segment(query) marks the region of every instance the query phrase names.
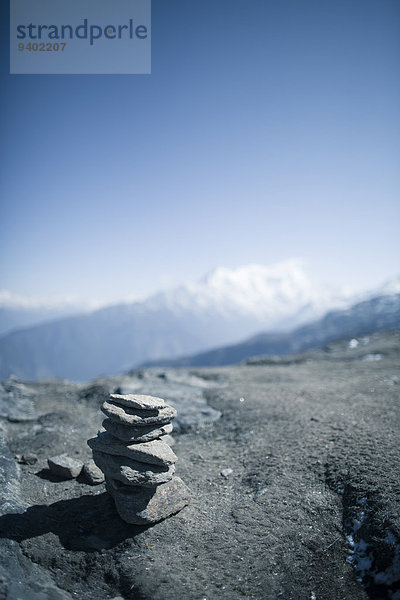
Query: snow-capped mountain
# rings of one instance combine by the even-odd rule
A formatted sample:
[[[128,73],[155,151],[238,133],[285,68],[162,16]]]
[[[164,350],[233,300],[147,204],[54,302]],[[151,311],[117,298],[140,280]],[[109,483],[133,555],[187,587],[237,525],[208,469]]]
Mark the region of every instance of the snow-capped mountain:
[[[294,355],[309,349],[321,348],[334,341],[355,338],[387,330],[400,330],[400,292],[385,295],[375,296],[341,310],[330,311],[321,318],[301,326],[289,332],[261,333],[239,343],[176,359],[161,359],[144,364],[144,366],[173,367],[188,367],[221,366],[238,363],[252,358],[253,365],[258,360],[262,362],[268,356],[266,362],[279,356]],[[357,339],[353,339],[356,348],[359,343]]]
[[[398,294],[400,293],[400,276],[399,276],[392,279],[385,281],[384,284],[379,287],[369,291],[367,295],[371,297]]]
[[[286,329],[311,317],[326,312],[329,308],[347,306],[352,297],[344,292],[324,287],[318,287],[310,281],[300,260],[293,259],[270,266],[250,265],[231,269],[220,267],[211,272],[198,282],[190,282],[169,291],[159,293],[148,300],[148,305],[154,308],[167,308],[176,314],[188,311],[197,314],[205,313],[217,315],[221,318],[253,320],[258,328],[261,323],[266,327]]]
[[[235,269],[218,268],[197,283],[190,283],[154,295],[143,301],[122,304],[12,332],[0,338],[0,377],[6,377],[13,373],[24,379],[54,376],[80,380],[123,371],[143,362],[160,358],[181,356],[236,342],[262,331],[287,331],[324,315],[328,310],[345,308],[354,303],[353,297],[326,287],[318,287],[309,280],[300,261],[290,260],[271,266],[252,265]]]

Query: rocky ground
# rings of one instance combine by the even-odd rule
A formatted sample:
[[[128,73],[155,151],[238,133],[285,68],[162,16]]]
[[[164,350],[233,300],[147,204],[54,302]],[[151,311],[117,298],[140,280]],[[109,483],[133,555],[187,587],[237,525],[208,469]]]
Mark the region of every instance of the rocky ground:
[[[387,332],[349,344],[349,340],[288,360],[258,360],[242,366],[211,369],[134,371],[128,376],[105,378],[82,386],[64,381],[19,382],[11,378],[0,386],[0,469],[3,479],[0,524],[0,599],[15,600],[125,599],[156,600],[238,600],[244,597],[266,600],[329,600],[400,599],[399,392],[400,335]],[[86,440],[95,435],[103,419],[98,407],[110,391],[145,393],[162,397],[180,412],[174,432],[178,474],[191,489],[192,502],[178,514],[148,528],[129,525],[120,520],[103,484],[90,486],[83,475],[69,481],[58,478],[48,470],[47,458],[63,453],[86,462],[91,456]]]

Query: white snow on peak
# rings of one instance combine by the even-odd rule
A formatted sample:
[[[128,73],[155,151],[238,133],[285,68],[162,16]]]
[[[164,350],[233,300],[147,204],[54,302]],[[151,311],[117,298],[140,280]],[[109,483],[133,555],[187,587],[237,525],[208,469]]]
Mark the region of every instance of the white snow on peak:
[[[225,327],[225,336],[229,335],[236,340],[251,333],[276,329],[291,329],[306,322],[319,318],[331,310],[348,308],[353,304],[372,297],[400,292],[400,276],[371,292],[356,295],[342,289],[337,289],[311,281],[301,259],[291,259],[270,265],[253,264],[234,268],[218,267],[196,282],[189,282],[172,289],[162,291],[143,300],[128,303],[134,308],[140,303],[140,311],[146,310],[172,313],[176,318],[184,320],[190,332],[193,318],[203,324],[204,330]],[[55,318],[70,314],[83,313],[106,305],[79,301],[73,298],[30,298],[0,290],[0,309],[34,312],[19,323],[18,316],[13,316],[12,327]],[[111,304],[117,310],[121,302]]]
[[[380,287],[377,289],[370,291],[370,295],[374,296],[379,295],[389,295],[396,294],[400,293],[400,275],[398,277],[388,280]]]
[[[175,289],[157,294],[147,301],[154,307],[167,308],[177,314],[183,311],[197,314],[203,312],[211,316],[250,318],[258,322],[261,327],[286,326],[291,327],[312,318],[318,317],[329,309],[347,306],[350,300],[348,295],[341,291],[333,290],[326,287],[319,287],[312,283],[305,271],[303,261],[295,258],[268,266],[254,264],[231,269],[219,266],[199,281],[185,284]]]
[[[195,286],[195,291],[211,300],[217,300],[223,305],[234,307],[250,313],[261,314],[266,311],[270,312],[271,308],[277,309],[283,303],[296,303],[308,301],[315,296],[315,291],[303,268],[301,261],[295,259],[269,266],[255,265],[242,266],[235,269],[218,268],[209,274]]]

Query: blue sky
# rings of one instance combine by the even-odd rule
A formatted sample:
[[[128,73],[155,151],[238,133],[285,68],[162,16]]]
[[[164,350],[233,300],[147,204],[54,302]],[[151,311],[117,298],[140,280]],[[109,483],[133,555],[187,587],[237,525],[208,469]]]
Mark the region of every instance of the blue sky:
[[[152,75],[9,75],[6,2],[1,5],[2,28],[0,132],[1,136],[0,288],[30,296],[75,296],[88,299],[110,300],[148,293],[170,283],[197,278],[218,265],[230,267],[252,263],[268,264],[292,257],[304,257],[310,275],[317,280],[364,289],[400,273],[399,128],[400,3],[392,0],[152,0]]]

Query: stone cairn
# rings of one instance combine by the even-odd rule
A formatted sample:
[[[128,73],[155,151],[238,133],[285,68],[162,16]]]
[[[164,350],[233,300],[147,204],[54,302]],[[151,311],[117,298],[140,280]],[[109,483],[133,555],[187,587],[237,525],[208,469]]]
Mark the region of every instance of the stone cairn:
[[[162,399],[146,395],[129,395],[111,394],[110,399],[104,402],[101,409],[107,417],[103,422],[104,432],[99,432],[97,436],[87,441],[92,451],[94,460],[105,476],[107,490],[114,499],[118,514],[126,522],[139,525],[154,523],[180,511],[190,500],[189,490],[180,478],[174,475],[177,457],[170,447],[161,437],[172,432],[171,421],[177,414],[175,409],[165,403]]]

